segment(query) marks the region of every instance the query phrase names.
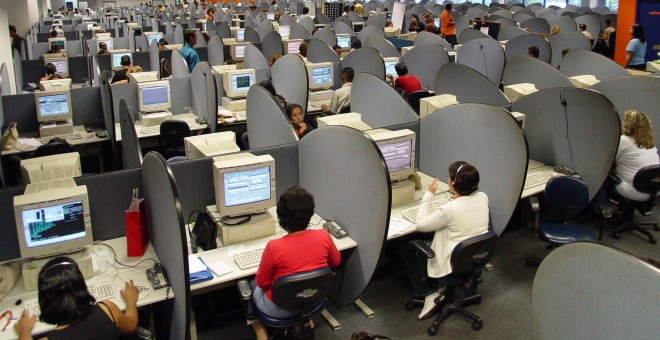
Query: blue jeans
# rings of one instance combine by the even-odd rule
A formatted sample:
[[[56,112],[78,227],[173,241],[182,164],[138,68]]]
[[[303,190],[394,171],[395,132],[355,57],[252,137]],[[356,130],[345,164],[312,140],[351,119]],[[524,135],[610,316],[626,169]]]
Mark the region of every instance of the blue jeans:
[[[294,317],[300,314],[296,311],[293,311],[280,307],[268,298],[265,293],[261,288],[257,286],[255,280],[250,281],[250,285],[252,292],[252,299],[255,306],[260,312],[269,316],[276,319],[286,319]]]

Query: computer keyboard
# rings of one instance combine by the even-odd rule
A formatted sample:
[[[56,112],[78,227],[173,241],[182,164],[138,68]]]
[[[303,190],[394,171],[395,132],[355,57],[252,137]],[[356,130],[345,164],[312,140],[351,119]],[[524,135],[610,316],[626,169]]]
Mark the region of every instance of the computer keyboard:
[[[258,266],[261,259],[262,253],[263,255],[264,248],[258,248],[256,249],[252,249],[237,253],[234,254],[234,259],[239,268],[244,269],[252,268]]]
[[[439,209],[439,207],[445,204],[451,200],[448,196],[444,196],[439,198],[435,199],[430,203],[429,210],[429,214],[433,213]],[[410,222],[415,223],[419,206],[415,206],[407,209],[402,212],[402,217]]]
[[[56,135],[41,137],[41,142],[44,144],[48,143],[48,142],[54,138],[59,138],[64,139],[68,141],[81,139],[86,137],[88,135],[85,133],[75,132],[68,134]]]
[[[97,301],[111,299],[115,297],[115,292],[112,283],[112,281],[108,280],[104,280],[88,285],[88,292],[95,297]]]
[[[553,176],[550,174],[542,172],[534,172],[536,173],[528,174],[525,180],[524,188],[525,190],[539,185],[547,183]]]
[[[144,135],[160,133],[160,125],[152,125],[154,126],[144,127],[140,128],[140,132]]]
[[[24,309],[28,311],[29,315],[38,316],[40,315],[40,307],[38,302],[38,298],[33,298],[35,299],[26,300],[24,303]]]

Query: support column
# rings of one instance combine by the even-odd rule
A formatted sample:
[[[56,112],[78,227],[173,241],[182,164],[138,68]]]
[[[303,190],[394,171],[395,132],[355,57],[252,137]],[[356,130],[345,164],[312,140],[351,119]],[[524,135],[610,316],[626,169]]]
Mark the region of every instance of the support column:
[[[0,48],[0,64],[4,63],[6,66],[9,74],[11,91],[12,95],[16,93],[16,88],[14,78],[14,68],[12,58],[11,39],[9,35],[8,25],[4,24],[0,24],[0,46],[3,46],[7,48]],[[13,2],[13,0],[0,0],[0,22],[5,23],[9,22],[8,17],[7,2]]]

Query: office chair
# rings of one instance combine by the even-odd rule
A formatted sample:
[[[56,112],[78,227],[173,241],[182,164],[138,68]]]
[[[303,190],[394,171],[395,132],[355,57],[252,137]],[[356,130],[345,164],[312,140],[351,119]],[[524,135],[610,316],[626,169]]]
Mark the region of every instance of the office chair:
[[[660,165],[652,165],[640,169],[635,175],[633,179],[633,187],[639,191],[650,195],[649,199],[645,201],[637,201],[629,199],[620,194],[614,190],[610,193],[610,201],[614,201],[617,206],[619,211],[623,216],[623,220],[627,222],[615,228],[612,232],[611,236],[616,239],[619,239],[622,232],[635,230],[647,236],[649,243],[654,244],[658,241],[648,230],[642,228],[642,226],[652,226],[655,231],[660,230],[657,221],[647,222],[633,222],[634,214],[635,210],[639,211],[643,216],[650,216],[656,202],[658,191],[660,191]],[[617,184],[621,182],[621,179],[612,174],[610,176]]]
[[[350,104],[340,108],[337,113],[337,114],[350,113],[351,111],[351,109]]]
[[[159,148],[164,157],[168,158],[185,155],[184,142],[184,138],[191,136],[190,126],[184,121],[176,120],[166,120],[160,124]]]
[[[492,258],[498,235],[491,231],[487,233],[472,237],[462,241],[455,247],[451,254],[450,261],[452,268],[452,273],[436,280],[446,286],[444,293],[445,299],[444,303],[448,304],[428,329],[428,335],[437,335],[440,324],[452,314],[457,313],[471,320],[473,330],[480,330],[484,324],[482,318],[466,310],[466,306],[481,303],[482,294],[477,292],[478,285],[483,281],[481,277],[482,269]],[[419,255],[424,257],[424,260],[435,257],[435,253],[425,241],[419,240],[410,241]],[[417,299],[413,298],[406,305],[406,310],[412,310],[417,306],[424,306],[424,299]],[[460,290],[464,296],[461,300],[456,298],[456,289]]]
[[[549,243],[547,249],[558,246],[578,241],[595,241],[596,237],[593,232],[588,226],[577,224],[568,223],[569,219],[573,217],[587,206],[589,199],[588,189],[585,183],[576,177],[568,176],[558,176],[550,179],[546,186],[544,194],[544,207],[546,211],[544,214],[544,220],[539,222],[540,209],[539,208],[538,198],[534,197],[530,198],[530,202],[534,213],[534,219],[533,226],[535,234],[542,240]],[[542,260],[528,257],[525,263],[526,266],[538,266]]]
[[[73,147],[65,140],[60,140],[52,141],[52,139],[49,143],[41,145],[36,149],[34,153],[34,157],[40,157],[53,155],[58,154],[74,152]]]
[[[309,321],[323,311],[325,307],[325,299],[332,289],[334,282],[334,272],[329,268],[325,267],[314,270],[293,274],[278,278],[273,285],[271,292],[273,302],[283,308],[299,311],[299,315],[286,319],[279,319],[273,318],[261,312],[252,303],[252,296],[251,291],[244,292],[242,287],[247,287],[247,280],[242,280],[237,284],[241,293],[242,300],[248,319],[258,318],[266,327],[279,329],[280,332],[286,332],[287,338],[304,339],[314,339],[314,332]]]
[[[432,95],[426,90],[420,90],[411,93],[408,95],[407,100],[412,109],[419,115],[420,107],[420,102],[422,98],[430,97]]]

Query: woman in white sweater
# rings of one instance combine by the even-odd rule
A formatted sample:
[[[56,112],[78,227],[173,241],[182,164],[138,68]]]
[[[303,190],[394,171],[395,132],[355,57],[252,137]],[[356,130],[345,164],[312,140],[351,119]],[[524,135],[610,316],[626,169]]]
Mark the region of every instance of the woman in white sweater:
[[[418,232],[435,232],[431,246],[435,253],[435,257],[427,261],[426,275],[433,278],[440,278],[451,274],[452,269],[450,262],[451,254],[457,244],[464,240],[488,232],[489,221],[488,197],[482,192],[478,191],[479,173],[475,167],[462,160],[451,164],[448,170],[448,183],[453,199],[434,212],[429,214],[429,208],[437,187],[437,179],[429,185],[420,205],[417,216],[416,224]],[[410,257],[411,251],[407,249],[401,249],[402,258],[408,270],[415,296],[425,296],[425,304],[418,319],[423,319],[432,315],[442,303],[444,287],[438,288],[431,286],[429,282],[423,280],[425,273],[419,270],[418,262]],[[435,297],[441,297],[437,300],[441,303],[436,304]]]

